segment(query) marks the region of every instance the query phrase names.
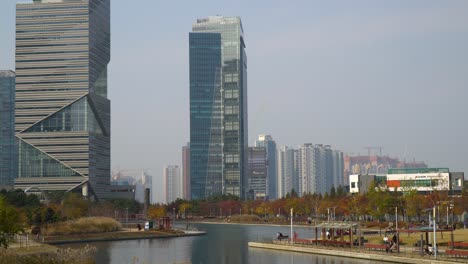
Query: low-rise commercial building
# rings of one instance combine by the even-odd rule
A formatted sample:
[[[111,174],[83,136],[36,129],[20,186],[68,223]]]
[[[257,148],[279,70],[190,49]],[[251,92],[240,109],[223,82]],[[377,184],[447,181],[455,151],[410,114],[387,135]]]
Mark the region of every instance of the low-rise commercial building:
[[[422,193],[427,193],[433,191],[449,191],[449,195],[455,195],[459,194],[463,191],[464,173],[462,172],[450,172],[448,168],[400,168],[396,169],[389,169],[386,175],[369,175],[353,174],[349,176],[350,192],[353,193],[363,193],[367,192],[372,182],[376,181],[376,185],[383,187],[387,187],[390,191],[404,191],[415,190]]]

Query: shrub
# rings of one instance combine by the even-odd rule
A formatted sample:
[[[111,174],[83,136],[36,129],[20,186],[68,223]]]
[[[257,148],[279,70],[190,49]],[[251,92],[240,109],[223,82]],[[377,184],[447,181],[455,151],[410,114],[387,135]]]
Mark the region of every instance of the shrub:
[[[252,223],[256,223],[261,222],[261,218],[259,216],[255,215],[235,215],[231,216],[231,222],[239,222]]]
[[[110,232],[117,231],[121,228],[121,224],[117,221],[111,218],[101,217],[88,217],[75,220],[71,220],[63,222],[51,224],[42,229],[42,235],[65,235],[80,234],[91,233]]]

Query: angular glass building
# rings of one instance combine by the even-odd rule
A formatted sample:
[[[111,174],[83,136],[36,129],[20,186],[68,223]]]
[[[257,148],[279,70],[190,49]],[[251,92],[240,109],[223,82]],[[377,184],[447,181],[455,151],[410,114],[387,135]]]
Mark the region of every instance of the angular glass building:
[[[247,184],[247,152],[248,148],[247,129],[247,61],[242,23],[239,17],[226,17],[217,16],[199,19],[193,24],[192,31],[189,35],[190,59],[190,141],[191,193],[192,199],[198,199],[217,194],[230,194],[244,197]]]
[[[110,60],[110,0],[36,0],[31,3],[17,5],[16,16],[16,96],[15,128],[19,146],[18,177],[14,185],[19,188],[37,187],[46,190],[80,191],[85,196],[89,196],[98,199],[106,196],[110,183],[110,102],[107,98],[107,65]]]
[[[17,176],[17,151],[15,141],[15,120],[15,73],[12,71],[0,71],[0,189],[3,187],[12,187],[15,179]]]

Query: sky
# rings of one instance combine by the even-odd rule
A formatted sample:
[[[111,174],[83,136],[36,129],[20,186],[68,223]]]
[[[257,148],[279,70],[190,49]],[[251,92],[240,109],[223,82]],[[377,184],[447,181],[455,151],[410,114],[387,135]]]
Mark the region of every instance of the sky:
[[[189,85],[188,34],[197,18],[213,15],[240,16],[243,24],[248,60],[248,102],[249,142],[252,146],[259,133],[271,134],[279,145],[297,146],[304,143],[327,144],[346,153],[367,155],[367,146],[382,147],[382,153],[408,160],[425,161],[430,167],[448,167],[452,171],[468,171],[468,111],[466,106],[468,91],[468,1],[462,0],[433,1],[425,0],[283,1],[262,0],[214,1],[165,1],[143,0],[133,1],[111,0],[111,59],[108,78],[108,96],[112,103],[112,169],[148,170],[154,176],[156,201],[163,201],[162,186],[163,167],[170,164],[181,165],[181,149],[189,140]],[[15,0],[0,0],[0,69],[14,69],[15,21]]]

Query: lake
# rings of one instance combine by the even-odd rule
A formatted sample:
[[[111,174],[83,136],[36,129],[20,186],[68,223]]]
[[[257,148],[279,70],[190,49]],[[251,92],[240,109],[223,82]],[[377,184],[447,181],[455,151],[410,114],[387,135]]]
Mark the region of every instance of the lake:
[[[122,264],[133,263],[138,264],[165,263],[222,264],[220,263],[284,264],[320,263],[327,264],[355,264],[377,263],[370,261],[327,256],[250,248],[246,245],[250,241],[265,241],[273,239],[278,231],[288,236],[291,230],[286,226],[222,224],[192,224],[197,228],[208,233],[204,236],[188,237],[161,239],[148,239],[90,243],[97,248],[96,262],[100,264]],[[300,238],[310,238],[314,237],[313,229],[309,227],[294,227]],[[75,244],[71,247],[78,247],[83,245]],[[61,247],[69,247],[72,245],[64,245]]]

